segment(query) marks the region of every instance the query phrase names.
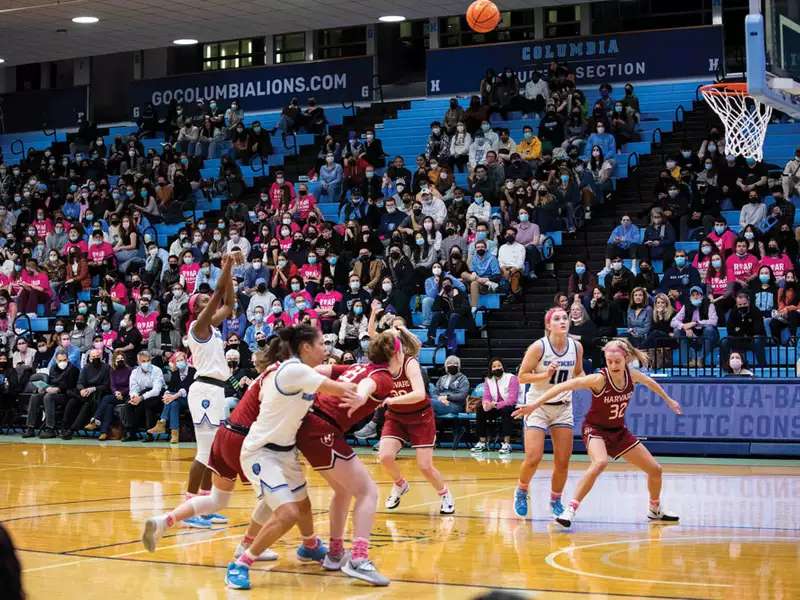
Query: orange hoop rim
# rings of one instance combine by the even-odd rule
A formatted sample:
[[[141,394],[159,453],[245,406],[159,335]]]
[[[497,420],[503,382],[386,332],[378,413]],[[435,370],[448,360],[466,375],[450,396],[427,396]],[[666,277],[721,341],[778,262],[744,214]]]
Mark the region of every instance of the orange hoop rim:
[[[748,96],[748,87],[746,83],[726,83],[718,83],[705,85],[700,88],[700,93],[722,96],[737,96],[741,97]]]

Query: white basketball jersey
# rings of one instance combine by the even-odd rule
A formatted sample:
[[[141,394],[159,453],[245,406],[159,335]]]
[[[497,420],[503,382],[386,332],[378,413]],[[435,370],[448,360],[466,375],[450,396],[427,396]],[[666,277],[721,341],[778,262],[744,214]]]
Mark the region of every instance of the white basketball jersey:
[[[190,325],[187,345],[191,352],[193,366],[196,370],[196,376],[208,377],[226,382],[230,375],[229,369],[225,357],[225,347],[220,330],[211,326],[211,336],[208,340],[202,341],[195,336],[194,331],[195,321]]]
[[[577,359],[577,347],[574,339],[567,337],[567,347],[563,354],[556,353],[546,335],[534,343],[543,345],[543,356],[534,370],[535,373],[543,373],[547,371],[550,364],[555,361],[559,365],[558,369],[549,380],[531,384],[530,383],[526,398],[526,403],[533,403],[546,391],[556,384],[562,383],[574,377]],[[572,391],[567,391],[552,400],[547,404],[567,402],[572,401]]]
[[[326,378],[296,358],[293,358],[283,362],[263,380],[260,395],[260,409],[256,421],[251,425],[250,430],[243,443],[242,452],[247,453],[255,452],[269,443],[281,446],[291,446],[295,444],[297,431],[316,397],[316,391]]]

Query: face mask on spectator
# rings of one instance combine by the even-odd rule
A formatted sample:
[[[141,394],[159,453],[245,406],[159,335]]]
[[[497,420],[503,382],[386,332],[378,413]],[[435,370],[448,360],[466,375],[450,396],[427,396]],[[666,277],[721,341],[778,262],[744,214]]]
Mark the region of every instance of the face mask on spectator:
[[[714,230],[717,235],[721,235],[724,233],[726,225],[714,225]]]
[[[363,352],[367,351],[369,347],[369,343],[370,343],[368,339],[365,339],[360,341],[360,346]]]
[[[707,255],[711,253],[712,249],[712,247],[708,245],[703,245],[702,247],[701,245],[701,250],[702,254]]]
[[[308,258],[308,264],[312,265],[316,264],[317,260],[317,259],[316,255],[309,255]]]
[[[729,360],[729,364],[731,368],[733,371],[737,371],[741,369],[742,367],[742,360],[738,358],[734,357]]]
[[[295,304],[297,309],[300,311],[304,311],[306,308],[306,303],[303,301],[297,301]]]
[[[614,271],[619,271],[623,268],[623,263],[620,261],[615,261],[611,263],[611,266]]]
[[[720,269],[722,265],[722,261],[719,259],[713,259],[711,265],[712,263],[712,267],[716,269]]]
[[[754,237],[754,233],[751,231],[746,231],[744,234],[744,238],[749,241],[753,239]]]
[[[64,370],[66,369],[68,365],[68,361],[59,360],[57,363],[59,369]]]
[[[493,377],[498,378],[502,377],[504,372],[503,369],[492,369],[491,373]]]
[[[360,288],[360,282],[356,281],[351,281],[349,285],[351,290],[355,292],[357,292]]]
[[[297,292],[300,291],[300,284],[296,282],[292,283],[291,284],[291,289],[293,292]]]
[[[770,282],[770,278],[769,274],[761,273],[763,274],[759,274],[759,280],[762,284],[766,284]]]
[[[388,282],[382,284],[382,288],[385,293],[390,293],[392,289],[392,284]]]
[[[691,298],[691,304],[696,307],[699,307],[702,303],[702,298]]]
[[[575,270],[575,271],[578,276],[582,276],[585,272],[586,270],[585,266],[581,265],[576,265]]]
[[[486,249],[484,248],[477,248],[476,251],[477,255],[482,257],[483,256],[486,254]]]
[[[675,262],[676,266],[680,268],[686,265],[686,257],[682,256],[676,256],[675,258]]]

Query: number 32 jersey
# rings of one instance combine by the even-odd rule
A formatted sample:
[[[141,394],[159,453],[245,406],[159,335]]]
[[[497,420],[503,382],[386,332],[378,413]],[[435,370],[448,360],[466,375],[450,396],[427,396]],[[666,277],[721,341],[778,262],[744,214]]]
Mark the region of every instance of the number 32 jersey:
[[[605,378],[603,390],[598,394],[592,393],[592,399],[590,408],[585,418],[585,423],[604,429],[617,429],[625,426],[624,416],[628,405],[634,392],[634,384],[628,367],[625,366],[625,382],[622,388],[618,389],[614,384],[610,374],[605,367],[599,371]]]
[[[563,354],[556,353],[546,335],[533,343],[541,344],[543,348],[542,357],[535,369],[534,373],[543,373],[547,371],[550,364],[554,362],[558,362],[558,369],[549,380],[530,384],[526,397],[526,403],[531,404],[537,401],[540,396],[554,385],[565,382],[575,376],[577,357],[577,346],[574,339],[567,337],[567,347]],[[563,393],[546,404],[563,404],[572,400],[572,390]]]

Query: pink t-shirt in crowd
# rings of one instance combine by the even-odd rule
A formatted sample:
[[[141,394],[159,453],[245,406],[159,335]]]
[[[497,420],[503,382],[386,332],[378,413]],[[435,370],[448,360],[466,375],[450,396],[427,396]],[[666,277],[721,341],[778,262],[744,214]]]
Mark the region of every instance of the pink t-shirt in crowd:
[[[139,312],[137,312],[135,320],[136,327],[142,335],[143,341],[147,341],[152,333],[155,329],[159,315],[158,311],[153,311],[146,314]]]
[[[316,307],[321,310],[325,311],[334,309],[337,303],[341,301],[343,297],[340,292],[333,290],[329,292],[325,291],[316,295],[315,300]]]
[[[128,300],[128,290],[124,283],[118,282],[113,285],[109,291],[109,295],[111,296],[112,300],[121,304],[126,304]]]
[[[34,220],[32,224],[36,229],[38,238],[44,239],[50,233],[54,231],[54,227],[53,222],[48,218],[41,220]]]
[[[300,268],[299,273],[303,280],[307,281],[311,279],[318,280],[321,278],[322,270],[322,266],[318,263],[313,265],[306,263]]]
[[[706,283],[708,291],[715,297],[724,295],[728,286],[728,276],[718,277],[710,276],[706,278]]]
[[[118,335],[117,331],[111,330],[106,332],[102,332],[103,345],[107,348],[112,348],[113,341],[117,339]]]
[[[773,256],[764,256],[760,262],[760,266],[767,266],[771,268],[776,279],[782,279],[785,277],[785,273],[794,269],[792,263],[785,254],[780,254]]]
[[[699,253],[694,256],[692,264],[698,271],[701,279],[705,279],[707,272],[711,262],[711,258],[709,254],[704,256]],[[702,260],[698,259],[702,256]]]
[[[200,263],[192,263],[188,265],[184,264],[180,266],[179,272],[184,284],[185,291],[189,294],[194,293],[195,285],[200,268]]]
[[[93,244],[89,246],[88,255],[88,260],[91,262],[102,262],[114,256],[113,248],[110,243],[104,241],[99,244]]]
[[[69,241],[64,245],[63,253],[64,257],[68,256],[69,250],[73,247],[78,247],[83,255],[86,255],[88,248],[87,242],[83,240],[79,240],[76,242]]]
[[[313,194],[308,193],[304,196],[298,195],[292,207],[294,212],[298,213],[301,220],[305,221],[308,217],[308,216],[314,208],[316,204]]]
[[[44,272],[40,272],[32,274],[27,271],[25,268],[21,273],[20,278],[22,282],[40,287],[45,294],[49,296],[51,295],[51,290],[48,277]]]
[[[744,282],[751,278],[758,268],[759,263],[755,256],[749,253],[742,257],[735,254],[729,256],[726,262],[726,270],[729,276],[734,278],[735,280]]]

